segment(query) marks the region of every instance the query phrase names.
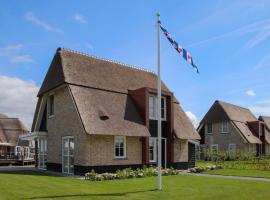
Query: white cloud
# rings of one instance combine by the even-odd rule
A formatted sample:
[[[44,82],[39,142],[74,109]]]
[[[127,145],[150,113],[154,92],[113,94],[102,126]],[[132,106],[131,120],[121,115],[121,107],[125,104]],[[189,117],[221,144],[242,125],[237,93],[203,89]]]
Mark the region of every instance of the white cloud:
[[[24,45],[20,44],[14,44],[16,45],[11,45],[1,48],[0,49],[0,55],[7,57],[11,63],[29,63],[34,62],[34,60],[30,55],[24,54],[23,53]]]
[[[259,44],[270,37],[270,19],[263,19],[265,20],[258,21],[254,23],[249,24],[236,29],[219,35],[214,36],[198,42],[188,45],[189,47],[201,45],[218,40],[224,39],[226,38],[239,36],[252,33],[259,33],[249,41],[247,42],[246,47],[251,48]]]
[[[252,90],[247,90],[246,93],[246,95],[251,96],[255,96],[256,95],[254,91]]]
[[[42,28],[47,31],[54,32],[56,32],[61,33],[62,31],[61,29],[57,28],[56,28],[52,26],[46,22],[40,19],[32,13],[31,12],[27,12],[25,15],[25,18],[29,21]]]
[[[190,111],[187,111],[185,112],[188,117],[192,123],[195,128],[197,128],[199,124],[199,121],[195,114]]]
[[[266,67],[270,65],[270,53],[269,53],[263,57],[255,66],[254,69],[256,70],[261,68]]]
[[[84,17],[85,16],[83,16],[80,14],[75,14],[73,17],[74,20],[82,24],[88,23],[87,22]]]
[[[38,90],[39,87],[32,81],[26,81],[19,78],[13,77],[4,76],[0,76],[0,113],[4,113],[11,117],[17,117],[21,119],[27,126],[31,127],[33,116],[37,98],[36,97]]]

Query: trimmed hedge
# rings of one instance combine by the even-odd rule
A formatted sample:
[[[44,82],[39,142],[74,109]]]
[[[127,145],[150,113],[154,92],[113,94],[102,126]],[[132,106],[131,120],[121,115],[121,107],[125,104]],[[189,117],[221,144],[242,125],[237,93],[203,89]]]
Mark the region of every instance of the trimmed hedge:
[[[121,170],[117,170],[116,173],[107,173],[97,174],[93,169],[92,171],[85,174],[85,178],[86,180],[95,181],[111,180],[120,179],[139,178],[146,177],[156,176],[158,175],[158,171],[157,168],[151,167],[145,167],[142,169],[137,168],[139,169],[134,170],[130,168],[125,169]],[[178,175],[179,173],[178,171],[172,168],[168,168],[166,169],[162,169],[162,175],[165,176],[174,175]]]

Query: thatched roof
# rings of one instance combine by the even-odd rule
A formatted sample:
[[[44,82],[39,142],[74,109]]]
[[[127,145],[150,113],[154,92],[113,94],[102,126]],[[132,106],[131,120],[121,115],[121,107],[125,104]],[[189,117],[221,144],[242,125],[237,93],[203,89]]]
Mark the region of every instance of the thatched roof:
[[[55,55],[42,85],[38,94],[39,98],[45,93],[63,84],[68,84],[71,90],[73,96],[85,129],[88,134],[97,134],[112,135],[119,134],[131,136],[149,136],[150,134],[143,122],[136,107],[131,100],[129,95],[129,91],[145,87],[156,89],[157,78],[156,74],[143,69],[91,56],[65,49],[59,48]],[[199,136],[184,112],[179,112],[179,108],[175,113],[179,120],[184,120],[185,122],[175,120],[175,132],[179,138],[187,138],[187,135],[190,134],[190,139],[197,139]],[[170,92],[164,83],[162,83],[162,92]],[[174,99],[175,104],[179,107],[178,100]],[[37,116],[37,112],[34,118],[35,123]]]
[[[2,142],[3,143],[8,143],[13,146],[14,146],[18,145],[19,139],[19,135],[25,132],[29,131],[29,129],[17,118],[8,118],[6,115],[0,114],[0,146]]]
[[[187,139],[200,140],[201,138],[200,136],[195,129],[190,120],[186,115],[182,108],[181,108],[179,104],[175,103],[174,104],[174,131],[177,137],[181,139]]]
[[[265,138],[267,143],[270,144],[270,117],[268,116],[260,116],[259,119],[260,120],[264,122],[266,127],[265,130]]]
[[[236,105],[216,100],[204,117],[201,122],[201,124],[218,122],[226,120],[230,121],[234,124],[245,139],[250,143],[261,143],[260,139],[255,136],[249,128],[247,122],[256,121],[257,121],[257,118],[253,115],[249,109],[245,108]]]

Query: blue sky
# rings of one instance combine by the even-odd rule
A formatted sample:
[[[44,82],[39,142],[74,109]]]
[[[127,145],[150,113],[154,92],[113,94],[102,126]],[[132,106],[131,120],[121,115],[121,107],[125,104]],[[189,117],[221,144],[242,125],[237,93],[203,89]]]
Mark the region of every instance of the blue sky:
[[[140,0],[136,1],[117,0],[113,1],[88,1],[84,0],[70,1],[65,0],[53,1],[30,1],[0,1],[0,25],[1,29],[0,40],[0,111],[13,116],[19,116],[30,126],[35,103],[35,95],[42,82],[55,51],[59,47],[64,47],[88,53],[94,55],[138,66],[156,71],[156,11],[160,12],[163,25],[177,42],[190,51],[201,73],[197,75],[191,67],[177,53],[163,35],[161,35],[161,56],[162,78],[178,99],[191,118],[201,119],[212,104],[217,99],[250,108],[256,114],[270,115],[270,84],[269,80],[270,68],[270,1],[256,1],[250,0],[198,1],[191,3],[187,1],[163,1],[159,0],[151,1]]]

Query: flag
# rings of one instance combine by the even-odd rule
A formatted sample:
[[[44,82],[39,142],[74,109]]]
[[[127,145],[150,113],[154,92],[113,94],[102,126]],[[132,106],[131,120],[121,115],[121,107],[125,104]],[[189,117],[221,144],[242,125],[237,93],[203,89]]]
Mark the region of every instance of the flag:
[[[192,67],[197,71],[195,72],[199,73],[199,71],[197,67],[194,63],[192,58],[189,52],[185,49],[179,45],[178,44],[176,41],[174,41],[170,35],[164,27],[162,26],[160,20],[159,23],[160,27],[164,34],[177,52],[180,53],[183,58],[192,65]]]

